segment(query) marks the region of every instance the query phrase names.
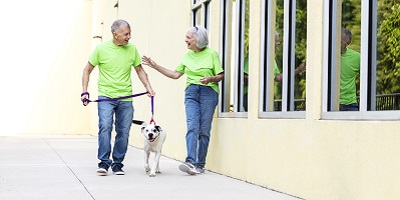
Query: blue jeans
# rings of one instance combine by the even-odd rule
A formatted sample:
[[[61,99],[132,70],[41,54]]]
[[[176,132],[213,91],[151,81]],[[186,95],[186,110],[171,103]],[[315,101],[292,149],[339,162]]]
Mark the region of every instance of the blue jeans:
[[[210,135],[211,127],[213,116],[216,106],[218,103],[218,93],[211,88],[211,87],[192,84],[186,88],[185,93],[185,104],[187,127],[186,141],[187,153],[187,157],[185,161],[193,164],[200,167],[204,167],[209,144]]]
[[[105,163],[109,166],[120,165],[118,166],[123,167],[122,161],[124,160],[125,155],[127,151],[129,135],[133,117],[134,110],[133,105],[131,101],[107,101],[103,102],[99,102],[98,105],[99,126],[98,139],[98,158],[101,162],[98,164]],[[110,159],[111,149],[111,138],[114,120],[114,114],[115,116],[115,129],[116,133],[114,145],[112,153],[112,160]],[[103,99],[108,98],[103,96],[99,96],[99,99]]]
[[[340,104],[340,106],[339,110],[342,111],[359,111],[359,108],[358,103],[354,103],[352,104],[347,104],[349,105],[344,104]]]

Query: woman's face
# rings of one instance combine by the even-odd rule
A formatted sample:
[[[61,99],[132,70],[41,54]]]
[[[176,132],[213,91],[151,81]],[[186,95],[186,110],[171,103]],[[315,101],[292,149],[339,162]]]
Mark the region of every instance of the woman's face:
[[[277,48],[281,43],[280,44],[279,36],[275,35],[275,48]]]
[[[197,45],[197,42],[195,38],[193,33],[188,31],[186,34],[186,38],[185,41],[187,45],[187,48],[194,51],[198,49],[196,45]]]

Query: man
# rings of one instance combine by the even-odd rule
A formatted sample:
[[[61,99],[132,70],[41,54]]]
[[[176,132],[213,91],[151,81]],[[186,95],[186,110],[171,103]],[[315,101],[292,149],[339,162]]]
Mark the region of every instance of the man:
[[[132,89],[131,70],[133,66],[140,80],[151,97],[155,94],[150,84],[146,73],[141,65],[141,58],[135,46],[129,43],[131,36],[131,31],[129,23],[123,20],[115,20],[110,28],[113,36],[112,40],[104,42],[98,45],[90,56],[87,64],[83,71],[81,100],[85,106],[89,103],[83,99],[89,99],[89,94],[87,91],[89,80],[89,76],[96,65],[99,70],[98,91],[99,99],[104,99],[115,98],[123,96],[128,96],[132,94]],[[100,175],[106,175],[110,166],[115,175],[124,175],[123,166],[123,162],[127,149],[130,129],[132,122],[134,109],[131,98],[118,101],[104,101],[98,103],[99,128],[98,137],[98,158],[99,160],[97,172]],[[111,135],[115,116],[115,130],[116,132],[115,141],[112,153],[112,159],[110,159],[111,149]]]
[[[249,66],[249,57],[247,54],[244,63],[244,81],[243,94],[244,92],[243,101],[243,108],[246,113],[248,109],[248,92]],[[274,80],[277,82],[282,82],[283,76],[283,75],[280,71],[277,63],[275,58],[274,61]],[[306,63],[302,63],[301,65],[294,70],[296,75],[306,70]],[[275,50],[277,50],[277,47],[281,44],[279,38],[279,32],[275,32]],[[277,90],[278,89],[275,89],[275,93]]]
[[[340,111],[358,111],[359,109],[356,96],[356,78],[360,71],[360,53],[348,48],[348,46],[351,42],[352,38],[352,33],[347,28],[342,28],[341,33],[341,52],[340,75]]]

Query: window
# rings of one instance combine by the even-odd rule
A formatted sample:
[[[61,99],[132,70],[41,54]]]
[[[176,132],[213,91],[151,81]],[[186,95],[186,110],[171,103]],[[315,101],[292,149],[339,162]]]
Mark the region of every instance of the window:
[[[354,1],[346,0],[338,1],[326,0],[326,8],[329,14],[325,17],[325,21],[329,22],[325,28],[325,44],[324,73],[324,89],[323,118],[344,119],[399,119],[399,115],[392,113],[400,109],[400,56],[398,48],[400,44],[400,29],[398,25],[400,22],[400,0],[373,0],[369,1],[353,0]],[[359,70],[354,81],[346,82],[356,89],[350,91],[353,96],[349,102],[350,87],[345,85],[349,67],[341,47],[346,43],[343,32],[349,30],[352,34],[350,46],[349,44],[345,52],[347,52],[351,49],[359,53]],[[352,112],[343,112],[343,106],[354,102],[357,107],[356,111]],[[340,12],[342,16],[335,16]]]
[[[192,8],[191,6],[192,14],[192,26],[202,25],[202,26],[208,30],[209,28],[209,5],[211,0],[192,0]]]
[[[250,66],[248,65],[249,61],[249,0],[221,0],[221,24],[222,28],[221,35],[221,47],[222,51],[220,54],[225,73],[225,77],[222,83],[221,93],[220,114],[221,117],[228,116],[232,116],[245,117],[248,108],[247,81],[248,77],[250,76],[249,71]]]
[[[294,1],[288,0],[280,0],[272,1],[264,0],[262,3],[262,16],[261,20],[262,24],[261,41],[262,41],[261,50],[260,81],[261,79],[260,92],[261,96],[260,105],[260,117],[275,117],[280,116],[290,118],[304,118],[305,112],[291,112],[294,111],[305,111],[305,86],[306,82],[305,73],[306,60],[307,6],[307,0],[301,0]]]

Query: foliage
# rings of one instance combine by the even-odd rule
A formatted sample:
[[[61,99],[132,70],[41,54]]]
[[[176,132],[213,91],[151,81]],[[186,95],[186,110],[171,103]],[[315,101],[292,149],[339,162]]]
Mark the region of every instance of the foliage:
[[[378,11],[377,50],[377,94],[384,94],[400,92],[400,0],[378,0]],[[361,0],[342,0],[342,26],[348,28],[353,34],[353,38],[349,48],[360,51],[361,43]],[[295,63],[295,67],[306,61],[307,23],[307,0],[296,0],[296,8]],[[276,30],[279,34],[281,43],[283,44],[284,20],[284,0],[276,0]],[[295,85],[295,98],[305,98],[305,73],[296,76]],[[246,56],[248,52],[249,32],[249,0],[246,0],[246,19],[245,36]],[[279,67],[282,73],[282,58],[283,54],[281,45],[276,49],[275,56]],[[275,98],[281,98],[281,92],[277,92]],[[281,84],[278,84],[278,91],[280,91]]]
[[[390,2],[385,2],[387,3],[380,2],[379,7],[379,12],[378,16],[382,20],[379,20],[378,37],[377,51],[378,56],[377,65],[377,90],[378,94],[386,94],[400,92],[400,4],[390,5]]]
[[[296,0],[296,20],[295,43],[295,68],[298,67],[302,63],[306,61],[307,25],[307,0]],[[284,30],[284,0],[277,0],[276,13],[276,30],[279,34],[281,43],[283,44],[283,38],[282,38]],[[305,98],[306,92],[305,90],[306,86],[305,72],[296,76],[295,77],[295,84],[294,88],[295,94],[295,98]],[[275,54],[276,60],[282,73],[282,60],[283,56],[282,45],[277,48]],[[275,94],[275,98],[281,98],[281,83],[276,83],[277,92]]]

